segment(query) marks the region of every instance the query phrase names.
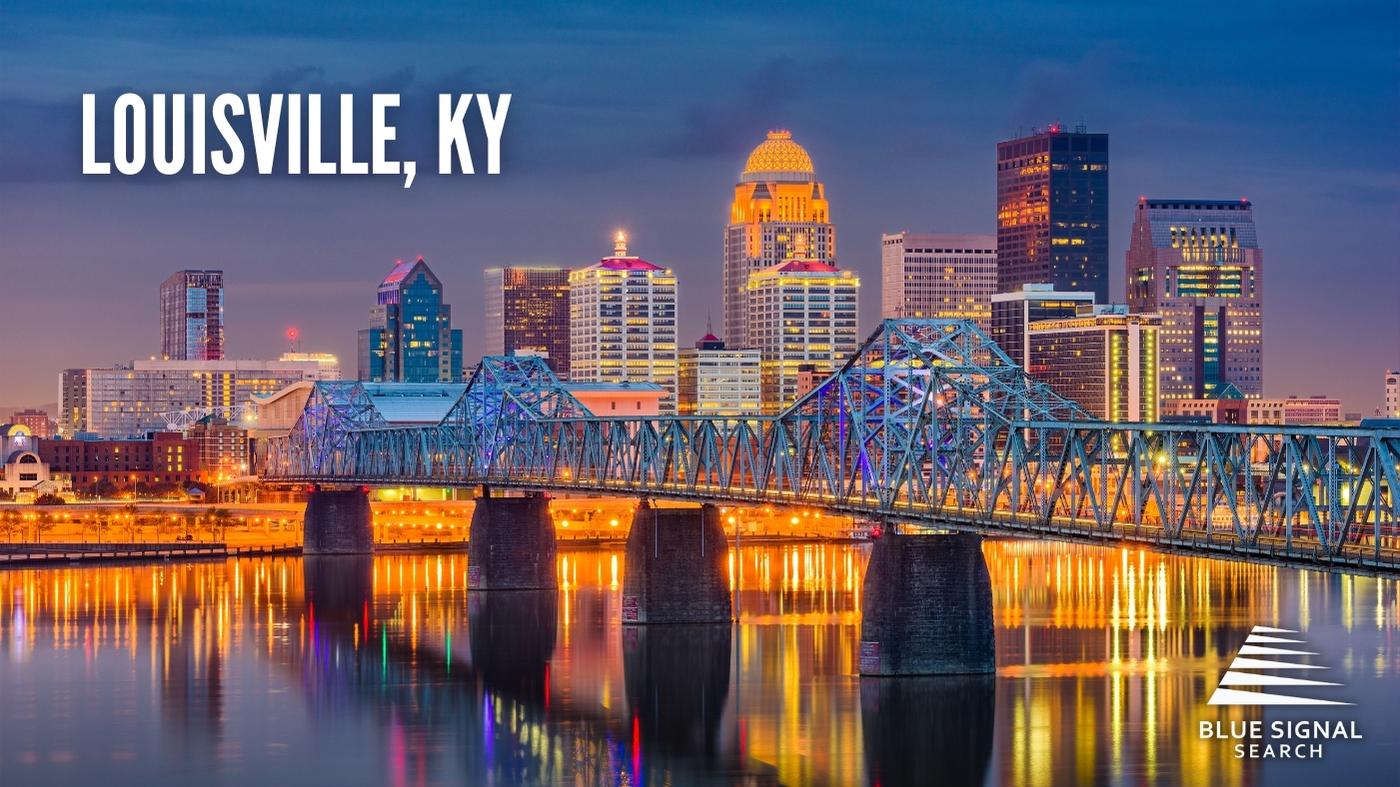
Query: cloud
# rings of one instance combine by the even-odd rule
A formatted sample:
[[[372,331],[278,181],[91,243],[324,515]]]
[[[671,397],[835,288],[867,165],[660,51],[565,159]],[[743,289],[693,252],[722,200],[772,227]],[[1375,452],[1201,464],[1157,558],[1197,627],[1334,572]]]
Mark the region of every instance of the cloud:
[[[765,130],[790,124],[789,109],[805,88],[797,63],[791,57],[777,57],[764,63],[747,79],[737,95],[726,95],[720,98],[691,104],[683,109],[677,131],[659,142],[659,151],[663,156],[686,157],[742,157]]]

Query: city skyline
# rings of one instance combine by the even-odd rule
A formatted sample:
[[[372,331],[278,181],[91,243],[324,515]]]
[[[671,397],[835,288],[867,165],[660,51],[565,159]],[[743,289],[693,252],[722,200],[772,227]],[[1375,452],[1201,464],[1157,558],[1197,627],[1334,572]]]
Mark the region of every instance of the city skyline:
[[[810,152],[835,200],[839,265],[878,282],[880,234],[903,231],[988,233],[995,229],[995,184],[989,175],[996,144],[1055,121],[1111,134],[1110,294],[1120,300],[1133,205],[1140,195],[1196,199],[1248,197],[1270,256],[1265,396],[1326,394],[1367,415],[1381,406],[1380,374],[1400,362],[1399,267],[1394,264],[1400,201],[1386,129],[1395,127],[1397,70],[1384,30],[1396,9],[1368,5],[1376,30],[1353,30],[1293,9],[1260,24],[1246,9],[1225,9],[1223,21],[1252,19],[1262,42],[1239,52],[1217,49],[1211,30],[1189,44],[1210,53],[1203,64],[1151,37],[1151,11],[1125,11],[1105,20],[1078,6],[1059,18],[1033,8],[991,30],[961,7],[905,18],[902,33],[920,32],[931,46],[880,52],[879,17],[852,12],[844,25],[797,20],[789,40],[755,63],[717,63],[714,42],[729,35],[739,47],[762,33],[676,12],[654,14],[636,30],[594,25],[592,38],[534,63],[511,50],[527,32],[558,41],[559,30],[524,10],[485,20],[476,35],[502,56],[483,72],[442,47],[411,55],[409,43],[303,10],[300,52],[269,57],[273,35],[257,22],[216,18],[220,32],[186,29],[162,56],[109,57],[112,47],[152,41],[169,31],[140,33],[99,9],[78,29],[73,14],[20,9],[26,33],[6,38],[3,51],[19,63],[0,86],[6,144],[0,155],[0,268],[40,298],[7,298],[6,312],[27,325],[58,308],[76,317],[1,348],[0,367],[23,370],[0,379],[0,407],[53,404],[59,371],[160,355],[145,313],[151,287],[174,269],[219,268],[227,274],[226,358],[273,358],[286,348],[283,330],[296,324],[306,347],[351,358],[368,287],[392,258],[426,255],[461,315],[480,313],[482,269],[511,264],[576,265],[621,227],[686,283],[678,339],[688,344],[720,308],[719,245],[727,201],[746,152],[770,128],[789,128]],[[76,91],[228,82],[234,90],[285,87],[358,92],[387,84],[407,92],[462,88],[489,81],[517,91],[520,133],[507,141],[506,173],[493,180],[426,180],[407,194],[388,181],[257,179],[156,182],[84,180],[77,176]],[[622,64],[605,63],[577,100],[564,100],[587,79],[542,76],[578,56],[619,43],[677,62],[702,63],[670,90],[623,90]],[[824,52],[830,92],[807,85],[797,66],[806,50]],[[917,89],[932,98],[896,119],[861,113]],[[1137,69],[1172,69],[1178,78],[1143,97]],[[1303,41],[1328,67],[1304,71],[1282,54]],[[196,56],[214,38],[248,44],[237,53],[206,60]],[[463,318],[466,359],[482,353],[481,323]],[[865,297],[859,334],[871,332],[881,304]],[[122,63],[94,85],[89,58]],[[615,107],[605,120],[580,103],[601,96]],[[956,32],[960,22],[996,40],[985,46]],[[1087,18],[1100,23],[1097,37],[1073,28]],[[963,84],[994,53],[1005,60]],[[1321,264],[1340,287],[1318,287]],[[833,122],[828,101],[849,107]],[[1221,102],[1198,100],[1205,83]],[[548,232],[531,232],[541,216],[549,216]]]

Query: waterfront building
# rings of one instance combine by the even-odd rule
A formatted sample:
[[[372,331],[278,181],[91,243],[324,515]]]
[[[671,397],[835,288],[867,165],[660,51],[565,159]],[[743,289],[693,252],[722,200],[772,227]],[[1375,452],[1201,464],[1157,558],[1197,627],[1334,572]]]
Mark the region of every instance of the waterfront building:
[[[708,332],[692,347],[681,349],[679,356],[678,387],[678,410],[681,415],[716,416],[756,415],[761,409],[760,371],[761,353],[755,349],[727,349],[725,342]]]
[[[220,360],[224,358],[224,323],[223,272],[219,270],[182,270],[174,273],[161,283],[159,293],[162,358],[170,360]]]
[[[314,363],[317,369],[316,376],[310,379],[329,381],[342,380],[342,371],[337,356],[331,353],[295,351],[291,352],[285,352],[277,359],[282,362],[305,363]]]
[[[1082,309],[1091,308],[1095,302],[1094,292],[1057,292],[1051,284],[1026,284],[1013,292],[993,294],[991,301],[991,339],[1018,365],[1024,368],[1028,366],[1026,353],[1029,346],[1027,340],[1028,326],[1035,321],[1076,317]]]
[[[187,436],[197,444],[199,466],[210,480],[221,482],[250,474],[249,430],[230,424],[227,420],[211,416],[196,423],[188,429]]]
[[[1158,384],[1157,379],[1160,320],[1159,316],[1131,314],[1122,306],[1097,306],[1075,317],[1031,322],[1028,328],[1028,373],[1046,383],[1059,394],[1078,403],[1097,418],[1113,422],[1150,422],[1158,420]]]
[[[319,379],[321,365],[314,361],[269,361],[235,360],[207,361],[139,360],[108,368],[63,371],[63,391],[82,391],[82,401],[64,399],[65,417],[71,412],[73,420],[65,425],[64,437],[85,433],[106,438],[134,437],[166,427],[166,414],[247,405],[254,395],[272,393],[294,382]]]
[[[858,347],[857,320],[859,279],[851,272],[817,260],[798,258],[755,272],[750,276],[748,288],[750,340],[760,352],[761,402],[764,413],[777,413],[796,399],[804,366],[810,366],[807,375],[822,377],[831,373],[847,361]]]
[[[54,476],[49,466],[41,457],[38,448],[39,437],[32,433],[29,427],[21,423],[0,424],[0,493],[10,499],[25,502],[40,494],[61,492],[67,488],[66,478]]]
[[[626,234],[617,232],[613,254],[589,266],[571,271],[569,278],[570,328],[570,379],[582,382],[623,383],[656,383],[668,392],[660,407],[663,414],[675,413],[677,346],[677,281],[674,271],[628,253]]]
[[[1134,311],[1157,313],[1162,317],[1161,384],[1163,400],[1209,398],[1228,383],[1248,398],[1259,398],[1263,392],[1262,254],[1257,239],[1251,204],[1248,200],[1180,200],[1143,198],[1138,201],[1127,258],[1127,301]]]
[[[1387,370],[1384,377],[1384,418],[1400,419],[1400,371]]]
[[[35,438],[48,438],[54,435],[54,423],[49,417],[47,411],[36,409],[22,409],[14,412],[11,419],[12,423],[26,427]]]
[[[807,151],[793,139],[790,131],[774,130],[750,154],[735,186],[729,223],[725,232],[723,280],[723,332],[729,347],[741,350],[757,346],[749,332],[749,279],[752,274],[797,257],[808,258],[834,265],[836,261],[835,229],[832,223],[824,185],[816,177],[813,163]]]
[[[996,291],[997,262],[995,236],[958,234],[921,234],[902,232],[882,235],[881,257],[882,267],[882,318],[937,318],[975,321],[984,332],[990,332],[991,314],[991,297]]]
[[[488,269],[484,272],[485,286],[485,355],[539,354],[556,374],[565,380],[569,375],[570,341],[569,320],[569,272],[568,268],[512,266]]]
[[[172,491],[177,487],[206,481],[201,472],[198,441],[173,432],[156,432],[140,439],[54,439],[37,441],[38,456],[49,466],[52,473],[69,476],[73,489],[81,493],[109,496],[120,494],[138,495]]]
[[[412,261],[398,260],[376,290],[376,305],[371,309],[370,326],[360,331],[358,338],[358,380],[374,382],[453,383],[462,381],[462,331],[451,328],[451,308],[445,303],[442,283],[420,256]]]
[[[1013,292],[1026,284],[1049,283],[1057,290],[1093,292],[1098,303],[1109,303],[1109,141],[1106,133],[1088,133],[1081,127],[1070,133],[1054,123],[1046,130],[997,144],[997,271],[999,292]]]

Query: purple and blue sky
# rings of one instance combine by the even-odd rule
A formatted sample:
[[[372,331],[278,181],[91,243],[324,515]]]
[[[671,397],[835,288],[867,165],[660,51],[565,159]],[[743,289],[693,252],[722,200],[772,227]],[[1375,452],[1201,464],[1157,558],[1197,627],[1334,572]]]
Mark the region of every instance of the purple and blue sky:
[[[0,20],[0,406],[53,402],[60,368],[109,364],[159,352],[156,291],[160,279],[182,267],[221,267],[227,275],[226,341],[229,357],[274,357],[285,349],[284,328],[299,326],[302,349],[334,351],[353,375],[355,332],[364,324],[376,284],[396,257],[423,254],[441,278],[472,358],[481,352],[481,269],[502,264],[585,265],[609,251],[612,230],[628,228],[634,253],[678,269],[683,339],[702,334],[708,314],[720,314],[721,240],[734,181],[748,151],[770,127],[788,127],[812,155],[831,200],[840,264],[863,275],[863,330],[873,329],[879,314],[879,234],[888,231],[993,232],[995,142],[1055,120],[1112,134],[1112,287],[1119,295],[1132,211],[1137,196],[1252,199],[1266,260],[1266,393],[1339,395],[1347,409],[1371,413],[1381,402],[1381,371],[1400,366],[1400,10],[1394,0],[1315,3],[823,3],[573,4],[533,10],[508,4],[343,2],[339,4],[9,1]],[[406,112],[431,115],[438,92],[513,92],[501,176],[435,177],[433,125],[403,123],[404,155],[420,158],[420,179],[407,191],[396,178],[306,177],[101,178],[81,176],[80,94],[123,92],[401,92]]]

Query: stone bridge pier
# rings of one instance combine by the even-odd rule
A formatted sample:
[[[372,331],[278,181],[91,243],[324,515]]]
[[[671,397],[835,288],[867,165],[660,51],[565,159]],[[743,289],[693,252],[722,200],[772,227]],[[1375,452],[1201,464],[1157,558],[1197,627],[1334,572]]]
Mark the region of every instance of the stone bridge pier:
[[[995,673],[995,638],[990,576],[981,549],[981,536],[973,534],[905,535],[890,527],[875,543],[863,582],[861,635],[859,665],[862,676],[982,674]]]
[[[303,519],[303,555],[345,555],[370,554],[373,550],[372,513],[367,489],[327,490],[316,487],[308,496]]]
[[[546,496],[540,493],[528,493],[522,497],[492,497],[488,488],[476,501],[470,526],[468,552],[468,589],[473,590],[553,590],[557,588],[556,550],[555,531]]]
[[[732,602],[729,584],[728,563],[729,547],[722,528],[718,507],[708,504],[695,508],[656,508],[644,500],[635,514],[626,545],[621,617],[623,625],[729,623],[732,617]]]

